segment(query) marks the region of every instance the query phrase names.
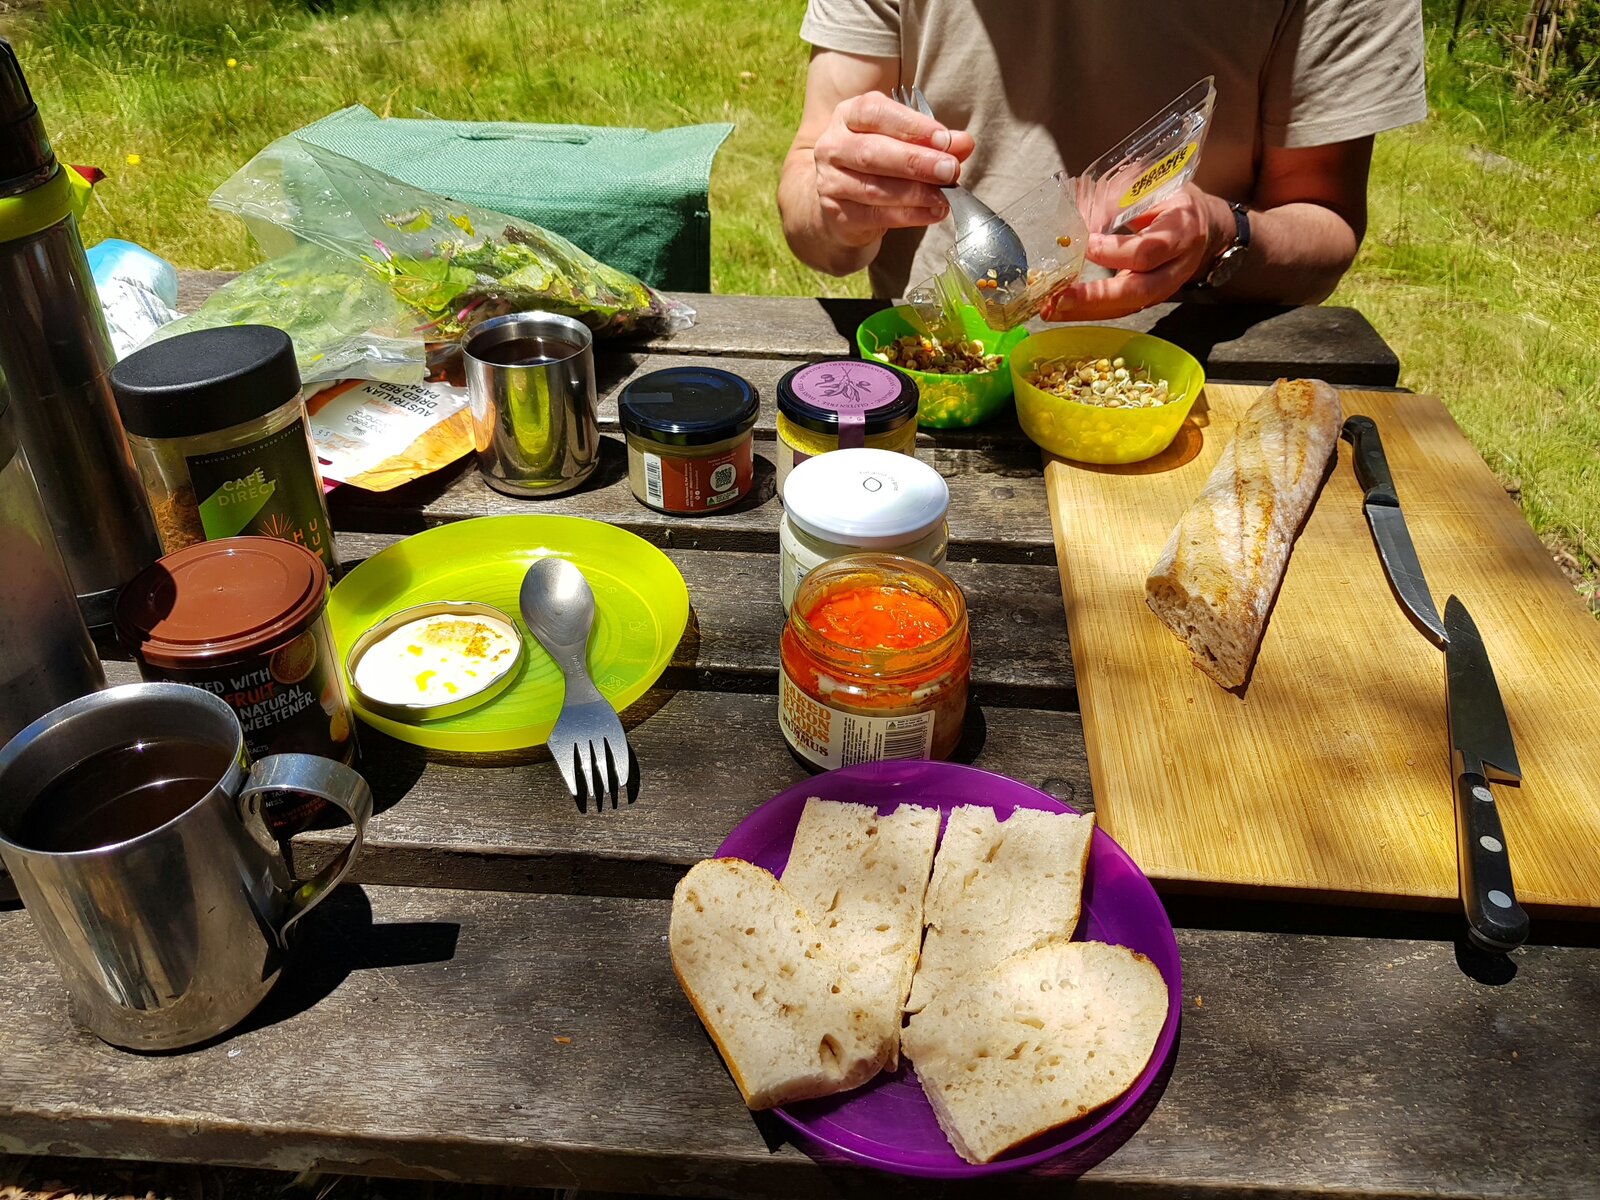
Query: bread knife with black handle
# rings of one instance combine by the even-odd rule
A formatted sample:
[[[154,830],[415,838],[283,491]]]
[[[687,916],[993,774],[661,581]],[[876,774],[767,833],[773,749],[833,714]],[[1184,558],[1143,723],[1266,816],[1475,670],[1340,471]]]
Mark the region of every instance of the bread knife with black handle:
[[[1400,604],[1418,629],[1438,648],[1445,648],[1447,632],[1433,601],[1401,509],[1377,427],[1370,417],[1356,415],[1345,420],[1341,434],[1352,443],[1355,474],[1365,492],[1364,512],[1388,580]]]
[[[1452,594],[1445,607],[1447,708],[1452,774],[1455,786],[1459,886],[1472,941],[1484,949],[1505,952],[1527,940],[1530,919],[1517,901],[1507,846],[1491,783],[1520,783],[1521,771],[1509,723],[1490,661],[1476,626],[1462,602]]]

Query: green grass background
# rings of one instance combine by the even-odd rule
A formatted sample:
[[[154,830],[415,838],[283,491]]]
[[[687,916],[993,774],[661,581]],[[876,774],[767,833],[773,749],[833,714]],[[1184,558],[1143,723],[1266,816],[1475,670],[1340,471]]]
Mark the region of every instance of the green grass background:
[[[256,259],[240,224],[206,207],[210,191],[267,142],[337,108],[360,102],[383,114],[651,126],[720,120],[738,125],[713,171],[713,279],[718,292],[861,294],[863,279],[828,279],[797,265],[784,246],[771,197],[803,94],[806,51],[796,35],[804,0],[452,0],[374,0],[320,5],[202,0],[26,0],[8,12],[0,0],[0,28],[17,41],[60,153],[110,172],[85,227],[90,241],[114,234],[146,245],[186,267],[242,268]],[[1401,355],[1404,385],[1439,394],[1551,543],[1575,552],[1590,572],[1600,547],[1600,110],[1569,95],[1538,101],[1519,96],[1505,69],[1513,60],[1489,22],[1512,28],[1516,4],[1491,2],[1451,58],[1443,46],[1454,4],[1428,1],[1431,118],[1424,124],[1379,138],[1371,184],[1372,219],[1362,256],[1333,300],[1361,308]]]

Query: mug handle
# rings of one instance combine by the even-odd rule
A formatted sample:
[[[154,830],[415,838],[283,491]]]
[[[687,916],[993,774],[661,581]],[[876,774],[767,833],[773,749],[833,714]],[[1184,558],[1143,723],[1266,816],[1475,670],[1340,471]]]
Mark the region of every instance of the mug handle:
[[[354,831],[352,839],[327,866],[309,880],[297,883],[289,894],[287,915],[277,930],[280,943],[286,947],[292,927],[346,878],[360,852],[373,806],[373,796],[362,774],[336,761],[315,755],[287,753],[267,756],[254,764],[238,799],[241,805],[254,806],[271,793],[291,792],[316,796],[338,807],[350,818]]]

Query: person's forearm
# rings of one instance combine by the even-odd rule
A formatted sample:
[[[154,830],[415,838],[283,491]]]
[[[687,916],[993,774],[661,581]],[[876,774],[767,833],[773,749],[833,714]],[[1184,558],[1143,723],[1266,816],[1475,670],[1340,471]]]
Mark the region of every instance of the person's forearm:
[[[1297,202],[1250,212],[1251,244],[1242,267],[1216,295],[1227,300],[1268,302],[1284,304],[1315,304],[1327,299],[1354,260],[1361,239],[1344,217],[1319,203]],[[1200,277],[1210,270],[1217,254],[1232,242],[1236,224],[1225,200],[1209,195],[1214,248],[1204,261]]]
[[[810,267],[829,274],[843,276],[862,270],[870,264],[877,255],[882,238],[875,239],[864,245],[847,245],[831,235],[822,217],[816,182],[816,168],[811,149],[796,147],[790,151],[783,165],[778,191],[778,201],[784,233],[789,246],[797,258]]]

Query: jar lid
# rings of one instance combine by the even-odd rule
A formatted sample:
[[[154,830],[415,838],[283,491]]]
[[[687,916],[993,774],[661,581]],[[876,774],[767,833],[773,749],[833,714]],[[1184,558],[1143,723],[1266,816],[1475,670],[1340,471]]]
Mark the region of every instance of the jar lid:
[[[198,667],[212,661],[225,662],[270,649],[305,629],[321,611],[327,594],[327,571],[319,557],[298,544],[270,537],[239,537],[195,544],[165,556],[136,576],[117,596],[115,626],[124,647],[152,665],[170,668]]]
[[[184,437],[214,432],[263,417],[286,403],[300,391],[301,381],[290,337],[278,328],[261,325],[238,325],[191,331],[146,345],[118,363],[109,376],[125,428],[135,435],[156,439]]]
[[[917,418],[918,394],[917,384],[908,376],[885,366],[851,358],[804,364],[788,371],[778,383],[778,407],[783,416],[805,429],[829,435],[838,435],[841,426],[864,425],[864,434],[888,433]]]
[[[933,467],[907,455],[881,449],[851,448],[810,458],[796,465],[787,477],[783,499],[785,515],[794,526],[816,538],[871,550],[899,547],[935,531],[945,519],[949,501],[948,485]]]
[[[759,394],[753,385],[738,375],[717,368],[675,367],[651,372],[632,381],[622,389],[618,401],[620,422],[625,433],[668,445],[702,445],[724,441],[741,435],[753,428],[759,412]]]

